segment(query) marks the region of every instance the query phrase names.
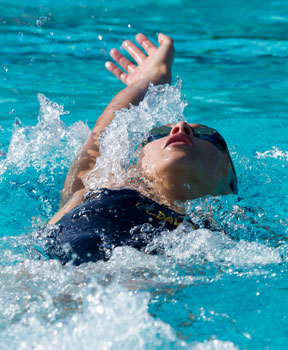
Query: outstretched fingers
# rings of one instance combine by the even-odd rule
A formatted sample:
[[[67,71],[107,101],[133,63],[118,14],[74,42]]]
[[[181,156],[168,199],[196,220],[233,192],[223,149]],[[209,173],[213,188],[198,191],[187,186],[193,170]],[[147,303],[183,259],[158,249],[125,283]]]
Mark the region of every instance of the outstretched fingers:
[[[139,64],[144,60],[146,59],[146,55],[144,54],[142,50],[141,50],[133,43],[129,40],[125,40],[122,45],[125,50],[130,54],[135,61]]]
[[[173,39],[162,33],[158,34],[159,47],[153,44],[146,36],[141,33],[136,35],[136,41],[142,47],[139,47],[129,40],[125,40],[121,46],[131,55],[130,59],[123,56],[124,55],[115,48],[110,51],[110,54],[114,62],[106,62],[105,66],[107,69],[126,85],[130,85],[141,80],[145,79],[149,80],[153,76],[154,81],[158,83],[161,81],[169,82],[171,79],[171,67],[173,60],[174,54]],[[162,74],[157,68],[159,66],[167,66],[167,73]],[[158,76],[157,78],[153,72],[153,70],[157,71]]]
[[[127,84],[127,80],[128,76],[127,72],[130,73],[134,71],[136,67],[132,62],[125,57],[116,49],[112,49],[110,52],[110,55],[114,60],[117,63],[123,68],[123,70],[121,69],[112,62],[108,61],[107,63],[106,61],[105,67],[121,81],[126,84]],[[126,72],[123,71],[124,69]]]
[[[134,64],[120,53],[117,49],[112,49],[110,52],[110,56],[125,70],[129,73],[134,71],[135,67],[136,68],[135,64]]]
[[[146,52],[149,56],[157,50],[157,48],[144,34],[140,33],[136,35],[136,40],[142,47]]]
[[[127,84],[127,82],[128,74],[125,73],[112,62],[108,61],[105,63],[105,67],[121,81],[125,84]]]

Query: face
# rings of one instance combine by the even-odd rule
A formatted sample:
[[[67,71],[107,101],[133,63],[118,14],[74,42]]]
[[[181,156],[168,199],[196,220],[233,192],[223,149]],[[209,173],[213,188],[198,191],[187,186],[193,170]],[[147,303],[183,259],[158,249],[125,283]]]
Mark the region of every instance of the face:
[[[180,122],[176,124],[170,124],[171,130],[167,129],[170,134],[148,143],[142,149],[139,160],[142,171],[149,180],[155,185],[156,189],[164,194],[173,191],[176,200],[186,200],[201,197],[208,194],[212,195],[227,194],[231,192],[232,169],[230,159],[226,152],[218,148],[218,145],[197,136],[197,132],[201,132],[205,126],[197,124],[189,124],[185,122]]]

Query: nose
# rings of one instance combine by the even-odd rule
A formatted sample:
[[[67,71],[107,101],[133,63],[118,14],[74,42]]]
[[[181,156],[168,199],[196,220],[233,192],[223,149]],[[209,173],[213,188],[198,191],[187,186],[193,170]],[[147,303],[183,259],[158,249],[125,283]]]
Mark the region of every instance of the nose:
[[[184,133],[189,136],[191,136],[193,135],[193,131],[189,124],[183,121],[181,121],[173,126],[171,131],[170,134],[171,135],[173,135],[179,133],[179,132]]]

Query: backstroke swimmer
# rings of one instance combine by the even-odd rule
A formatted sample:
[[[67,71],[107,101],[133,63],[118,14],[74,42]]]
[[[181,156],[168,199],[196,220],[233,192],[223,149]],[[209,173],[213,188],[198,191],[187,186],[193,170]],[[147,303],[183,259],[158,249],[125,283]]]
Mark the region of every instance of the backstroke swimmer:
[[[117,67],[113,62],[106,62],[106,68],[126,85],[111,101],[97,121],[89,137],[70,167],[61,195],[60,209],[49,222],[48,244],[47,253],[50,257],[59,259],[63,264],[73,259],[74,264],[78,265],[84,262],[110,259],[114,247],[128,245],[144,251],[151,239],[164,230],[173,230],[183,221],[185,214],[179,203],[207,195],[223,195],[237,192],[237,178],[227,146],[223,138],[216,130],[203,125],[181,122],[152,129],[144,140],[137,167],[142,180],[141,184],[136,181],[119,188],[108,188],[90,191],[85,188],[82,179],[94,166],[99,153],[99,136],[114,118],[114,112],[130,105],[138,105],[143,99],[151,82],[155,85],[170,83],[174,51],[173,42],[171,38],[163,34],[158,35],[159,47],[156,47],[144,34],[137,34],[136,40],[145,53],[129,40],[124,41],[122,45],[135,61],[136,65],[125,57],[116,49],[111,50],[110,55],[121,68]],[[195,230],[197,225],[190,223]]]

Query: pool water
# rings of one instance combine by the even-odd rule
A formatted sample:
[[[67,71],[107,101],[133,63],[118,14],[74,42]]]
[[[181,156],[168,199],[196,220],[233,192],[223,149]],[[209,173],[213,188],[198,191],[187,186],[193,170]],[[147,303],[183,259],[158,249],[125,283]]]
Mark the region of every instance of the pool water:
[[[1,201],[0,226],[0,273],[1,349],[185,349],[286,349],[288,336],[287,268],[288,206],[287,190],[288,134],[287,102],[288,76],[288,4],[285,0],[198,1],[194,0],[138,1],[63,1],[59,4],[53,1],[0,0],[1,73],[0,78],[0,197]],[[239,179],[239,194],[213,198],[209,197],[187,203],[187,214],[200,225],[208,216],[219,229],[216,233],[204,228],[194,231],[184,224],[151,242],[150,248],[161,247],[163,256],[146,255],[129,247],[116,248],[109,262],[84,264],[77,268],[71,265],[61,266],[56,260],[48,260],[41,252],[41,242],[36,242],[34,232],[57,211],[62,186],[69,166],[102,111],[110,100],[123,86],[103,68],[111,47],[120,47],[121,40],[133,38],[139,31],[155,39],[158,31],[174,37],[176,53],[173,70],[173,87],[162,89],[150,103],[151,113],[146,113],[145,106],[119,113],[120,133],[126,152],[119,161],[119,170],[133,156],[134,134],[140,139],[144,127],[185,116],[187,121],[206,124],[219,130],[227,141]],[[114,124],[103,139],[103,154],[112,157],[98,166],[106,171],[117,154],[109,152],[118,144],[112,139]],[[176,80],[176,75],[182,79],[182,87]],[[157,111],[157,100],[162,107]]]

